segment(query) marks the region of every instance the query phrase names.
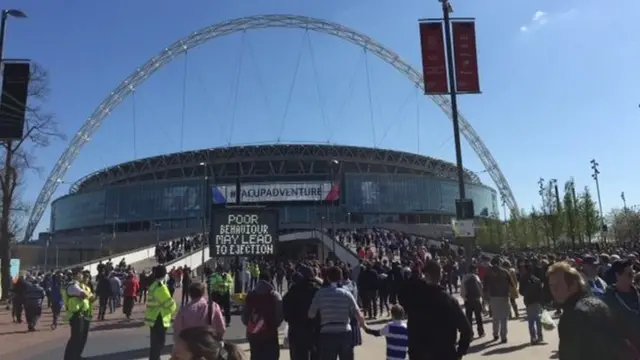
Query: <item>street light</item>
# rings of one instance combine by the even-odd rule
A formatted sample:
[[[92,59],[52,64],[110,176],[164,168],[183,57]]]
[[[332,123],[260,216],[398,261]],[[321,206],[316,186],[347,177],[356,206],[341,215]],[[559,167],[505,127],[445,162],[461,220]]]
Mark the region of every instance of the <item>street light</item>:
[[[208,168],[207,163],[201,161],[198,166],[202,166],[203,170],[203,185],[202,206],[202,224],[203,230],[202,232],[203,240],[201,251],[201,268],[202,266],[201,277],[203,282],[205,278],[204,268],[205,262],[205,256],[206,240],[208,240],[207,231],[207,219],[208,209],[209,205],[207,199],[208,188],[207,184],[208,176],[207,178]]]
[[[338,160],[333,159],[329,161],[330,175],[331,180],[330,185],[331,183],[331,189],[333,189],[335,183],[335,179],[336,173],[340,168],[340,164]],[[336,240],[335,235],[336,231],[335,226],[335,208],[333,202],[332,205],[331,221],[332,229],[332,248],[333,256],[335,256],[336,244]]]
[[[6,28],[6,24],[8,17],[21,18],[27,18],[26,14],[20,10],[14,9],[6,9],[2,11],[0,23],[0,66],[3,58],[3,51],[5,32]]]
[[[601,197],[599,183],[599,176],[600,172],[598,168],[600,163],[597,163],[595,159],[590,160],[591,168],[593,171],[592,178],[595,180],[598,200],[600,214],[601,226],[601,231],[604,237],[606,243],[606,236],[607,228],[604,222],[604,216],[602,208]]]

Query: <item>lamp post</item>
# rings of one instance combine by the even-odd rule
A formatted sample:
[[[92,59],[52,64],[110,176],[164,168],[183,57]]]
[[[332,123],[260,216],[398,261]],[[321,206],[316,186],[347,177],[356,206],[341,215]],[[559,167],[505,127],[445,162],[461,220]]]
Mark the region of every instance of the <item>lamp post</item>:
[[[154,226],[156,231],[156,244],[159,244],[160,242],[160,234],[159,234],[161,226],[162,226],[161,223],[157,222],[153,224],[155,225]]]
[[[604,216],[602,208],[600,188],[599,185],[599,176],[600,172],[598,166],[599,168],[599,163],[597,163],[595,159],[590,160],[591,168],[593,171],[592,178],[595,180],[598,200],[600,216],[601,230],[602,235],[605,242],[606,242],[606,236],[607,228],[604,222]]]
[[[27,18],[27,15],[23,11],[16,9],[4,9],[1,14],[0,27],[0,65],[3,58],[3,52],[5,33],[7,20],[9,17],[18,18]]]
[[[2,213],[0,216],[0,251],[7,261],[11,259],[10,252],[10,239],[1,237],[9,237],[10,207],[2,208]],[[10,192],[12,176],[15,178],[12,164],[13,156],[13,152],[12,141],[6,141],[6,150],[4,162],[4,170],[2,186],[2,192],[6,194]],[[17,18],[27,18],[26,14],[20,10],[14,9],[5,9],[1,11],[0,20],[0,72],[2,71],[4,43],[7,19],[10,17]],[[2,279],[2,284],[1,288],[5,289],[9,289],[11,285],[10,272],[10,265],[3,263],[1,267],[0,275],[4,276]],[[7,295],[3,293],[2,297],[5,298]]]
[[[201,255],[201,266],[203,267],[201,273],[201,278],[204,282],[205,275],[204,271],[205,259],[205,253],[206,243],[208,239],[207,232],[207,225],[208,209],[209,205],[207,201],[208,197],[207,196],[208,185],[207,187],[208,179],[207,175],[208,173],[208,167],[206,162],[202,162],[198,164],[203,168],[203,184],[202,207],[202,234],[204,241],[202,245]]]
[[[49,228],[46,229],[47,233],[47,237],[45,245],[44,258],[44,265],[45,271],[48,271],[48,252],[51,240],[51,229]]]
[[[542,204],[542,209],[544,220],[544,224],[546,243],[547,247],[551,246],[550,245],[550,242],[548,222],[549,218],[547,217],[549,216],[547,212],[547,204],[545,200],[545,179],[541,177],[538,182],[539,188],[539,194],[541,198]]]
[[[335,179],[336,173],[340,171],[340,164],[338,160],[333,159],[329,163],[331,182],[330,180],[331,189],[333,189],[335,183]],[[336,248],[336,238],[335,233],[336,235],[335,222],[335,203],[331,203],[332,211],[330,215],[331,216],[332,236],[332,248],[333,256],[336,256],[335,252]]]

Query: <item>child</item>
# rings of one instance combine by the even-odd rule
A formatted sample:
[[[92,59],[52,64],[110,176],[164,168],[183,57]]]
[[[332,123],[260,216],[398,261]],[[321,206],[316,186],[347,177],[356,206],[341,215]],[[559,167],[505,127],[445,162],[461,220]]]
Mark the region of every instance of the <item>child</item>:
[[[386,337],[386,344],[387,346],[386,355],[387,360],[402,360],[406,359],[408,348],[408,332],[406,323],[404,320],[404,309],[399,305],[393,305],[391,309],[391,314],[392,320],[379,330],[375,330],[368,328],[365,324],[363,328],[366,333],[377,337],[382,336]]]

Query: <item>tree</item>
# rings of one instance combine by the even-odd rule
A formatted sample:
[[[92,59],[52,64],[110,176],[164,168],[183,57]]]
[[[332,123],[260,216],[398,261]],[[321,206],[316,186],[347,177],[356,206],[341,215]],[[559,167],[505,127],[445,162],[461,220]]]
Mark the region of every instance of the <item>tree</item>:
[[[530,224],[532,231],[533,239],[532,245],[539,247],[546,242],[543,240],[546,238],[546,234],[544,226],[544,219],[535,207],[532,208],[530,215]]]
[[[484,249],[491,250],[499,250],[504,242],[503,233],[503,223],[499,219],[487,218],[482,219],[478,219],[476,225],[476,240],[478,245]]]
[[[579,213],[582,220],[583,227],[582,228],[583,233],[583,237],[587,239],[588,243],[591,243],[594,235],[599,231],[600,216],[597,210],[588,186],[585,186],[584,190],[580,195],[580,204]]]
[[[640,238],[640,210],[636,207],[629,207],[631,208],[619,209],[613,209],[608,217],[608,222],[610,225],[610,231],[618,241],[634,241]]]
[[[52,141],[65,138],[58,130],[57,123],[53,114],[45,110],[45,104],[48,98],[50,91],[47,72],[37,64],[32,64],[25,118],[24,135],[23,140],[4,142],[0,148],[0,154],[4,160],[0,168],[0,190],[1,194],[0,209],[0,272],[2,280],[2,297],[7,297],[11,286],[10,267],[11,246],[12,242],[20,233],[24,224],[23,217],[28,211],[26,204],[22,201],[20,189],[24,182],[24,178],[27,172],[31,171],[39,173],[41,169],[37,167],[35,160],[37,150],[48,147]]]

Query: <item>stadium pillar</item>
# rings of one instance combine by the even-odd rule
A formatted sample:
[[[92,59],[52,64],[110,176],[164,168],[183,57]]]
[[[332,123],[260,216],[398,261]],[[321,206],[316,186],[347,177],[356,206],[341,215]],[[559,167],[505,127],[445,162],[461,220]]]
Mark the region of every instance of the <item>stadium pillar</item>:
[[[456,161],[459,198],[456,202],[456,217],[458,221],[473,220],[475,216],[473,207],[473,203],[471,199],[466,199],[465,185],[464,180],[464,171],[462,159],[461,141],[459,125],[459,121],[457,101],[457,96],[454,61],[454,54],[452,46],[451,25],[450,13],[454,12],[449,0],[439,0],[442,5],[446,57],[447,61],[448,80],[449,84],[452,115],[454,141]],[[467,264],[471,264],[472,257],[476,249],[476,238],[474,233],[473,236],[467,236],[462,239],[464,244]]]

